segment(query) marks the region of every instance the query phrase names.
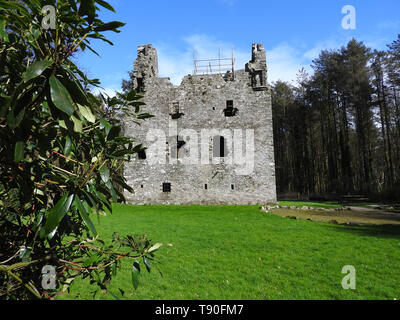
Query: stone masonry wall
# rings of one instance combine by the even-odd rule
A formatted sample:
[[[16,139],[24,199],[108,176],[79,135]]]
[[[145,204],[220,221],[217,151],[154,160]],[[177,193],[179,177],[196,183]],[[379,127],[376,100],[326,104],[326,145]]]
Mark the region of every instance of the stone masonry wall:
[[[139,126],[132,122],[125,121],[126,134],[134,137],[146,147],[146,159],[134,158],[125,168],[125,174],[129,184],[135,189],[135,194],[126,193],[128,201],[134,204],[255,204],[264,204],[276,201],[275,169],[271,101],[270,89],[267,83],[267,70],[264,47],[260,44],[253,46],[252,59],[244,70],[235,71],[233,80],[220,74],[202,75],[187,75],[179,86],[172,85],[168,78],[158,78],[157,52],[151,45],[139,46],[134,73],[142,78],[136,84],[138,90],[144,90],[145,111],[156,116]],[[249,159],[244,163],[237,163],[236,156],[242,154],[252,154],[245,149],[252,145],[245,138],[254,141],[254,161]],[[221,136],[225,137],[226,148],[224,158],[214,154],[218,147]],[[170,192],[163,192],[164,183],[169,183],[171,188]],[[234,116],[226,116],[228,105],[233,110]],[[209,135],[205,135],[205,128],[218,130]],[[243,140],[237,139],[241,132]]]

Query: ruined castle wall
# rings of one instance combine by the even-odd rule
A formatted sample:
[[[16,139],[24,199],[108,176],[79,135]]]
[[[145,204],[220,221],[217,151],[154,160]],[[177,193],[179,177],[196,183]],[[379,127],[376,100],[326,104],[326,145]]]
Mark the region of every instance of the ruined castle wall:
[[[128,182],[135,190],[135,194],[126,194],[128,201],[135,204],[261,204],[276,201],[275,171],[271,101],[271,94],[268,86],[255,88],[254,73],[243,70],[235,71],[234,81],[227,80],[220,74],[186,76],[180,86],[173,86],[167,78],[149,77],[145,84],[146,90],[144,98],[146,111],[156,116],[139,126],[129,121],[125,124],[127,135],[135,137],[147,147],[147,160],[135,159],[125,167],[125,174]],[[232,143],[227,134],[227,148],[225,158],[220,158],[220,163],[213,164],[213,148],[215,136],[202,137],[203,129],[220,129],[232,134],[237,130],[241,131],[244,137],[241,151],[245,154],[246,130],[254,131],[254,168],[250,166],[251,170],[244,165],[235,164],[229,160],[236,155],[234,150],[240,143]],[[166,139],[157,139],[158,146],[164,146],[165,156],[157,163],[152,163],[154,158],[153,147],[156,141],[148,141],[150,132],[155,129],[164,131]],[[235,116],[226,117],[224,111],[227,107],[227,101],[233,101],[233,106],[238,111]],[[177,134],[186,143],[178,152],[176,160]],[[195,149],[199,151],[198,162],[187,164]],[[171,111],[178,106],[182,116],[172,120]],[[203,151],[208,149],[210,164],[201,164],[200,159],[206,155]],[[171,192],[163,192],[163,183],[171,183]],[[185,131],[192,136],[184,135]]]

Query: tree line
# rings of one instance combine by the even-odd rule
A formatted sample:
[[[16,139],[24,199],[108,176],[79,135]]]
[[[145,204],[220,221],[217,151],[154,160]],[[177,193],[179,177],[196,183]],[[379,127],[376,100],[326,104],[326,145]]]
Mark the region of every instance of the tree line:
[[[277,186],[278,193],[295,192],[305,195],[325,193],[342,195],[351,194],[360,194],[383,199],[400,199],[400,36],[390,44],[385,51],[372,50],[363,43],[354,39],[340,49],[322,51],[312,64],[313,74],[309,74],[303,69],[299,72],[296,86],[280,80],[272,85],[272,107],[273,111]]]

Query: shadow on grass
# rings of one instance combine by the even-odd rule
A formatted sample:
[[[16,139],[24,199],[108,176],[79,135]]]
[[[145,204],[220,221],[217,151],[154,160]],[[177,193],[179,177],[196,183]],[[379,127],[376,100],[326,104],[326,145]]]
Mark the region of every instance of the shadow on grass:
[[[383,238],[391,238],[400,239],[400,225],[394,225],[372,226],[357,226],[335,225],[329,225],[329,228],[334,231],[340,232],[351,233],[361,236],[367,236]]]

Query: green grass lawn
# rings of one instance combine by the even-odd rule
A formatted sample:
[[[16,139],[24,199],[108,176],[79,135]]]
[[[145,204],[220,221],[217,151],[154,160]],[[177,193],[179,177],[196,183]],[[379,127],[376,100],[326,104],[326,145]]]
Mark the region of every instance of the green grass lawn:
[[[293,201],[287,200],[289,201],[279,201],[280,206],[289,206],[287,207],[294,206],[300,208],[304,206],[313,207],[311,208],[316,208],[333,209],[343,207],[336,202],[313,202],[297,201]]]
[[[137,291],[132,290],[130,275],[131,264],[125,263],[118,275],[111,283],[110,290],[115,293],[121,288],[125,291],[125,299],[228,299],[389,299],[400,298],[400,240],[399,229],[371,227],[349,227],[308,221],[292,220],[261,212],[257,206],[227,206],[223,207],[183,206],[131,206],[115,205],[113,215],[101,218],[101,223],[97,228],[103,238],[110,237],[115,230],[122,235],[138,233],[146,233],[155,242],[161,242],[165,245],[156,253],[163,274],[143,272],[140,285]],[[64,299],[92,299],[90,292],[94,290],[86,281],[78,280],[72,286],[71,295],[60,297]],[[357,272],[357,287],[355,291],[342,289],[341,282],[344,275],[340,272],[345,265],[353,265]],[[113,299],[112,295],[99,293],[95,299]]]

